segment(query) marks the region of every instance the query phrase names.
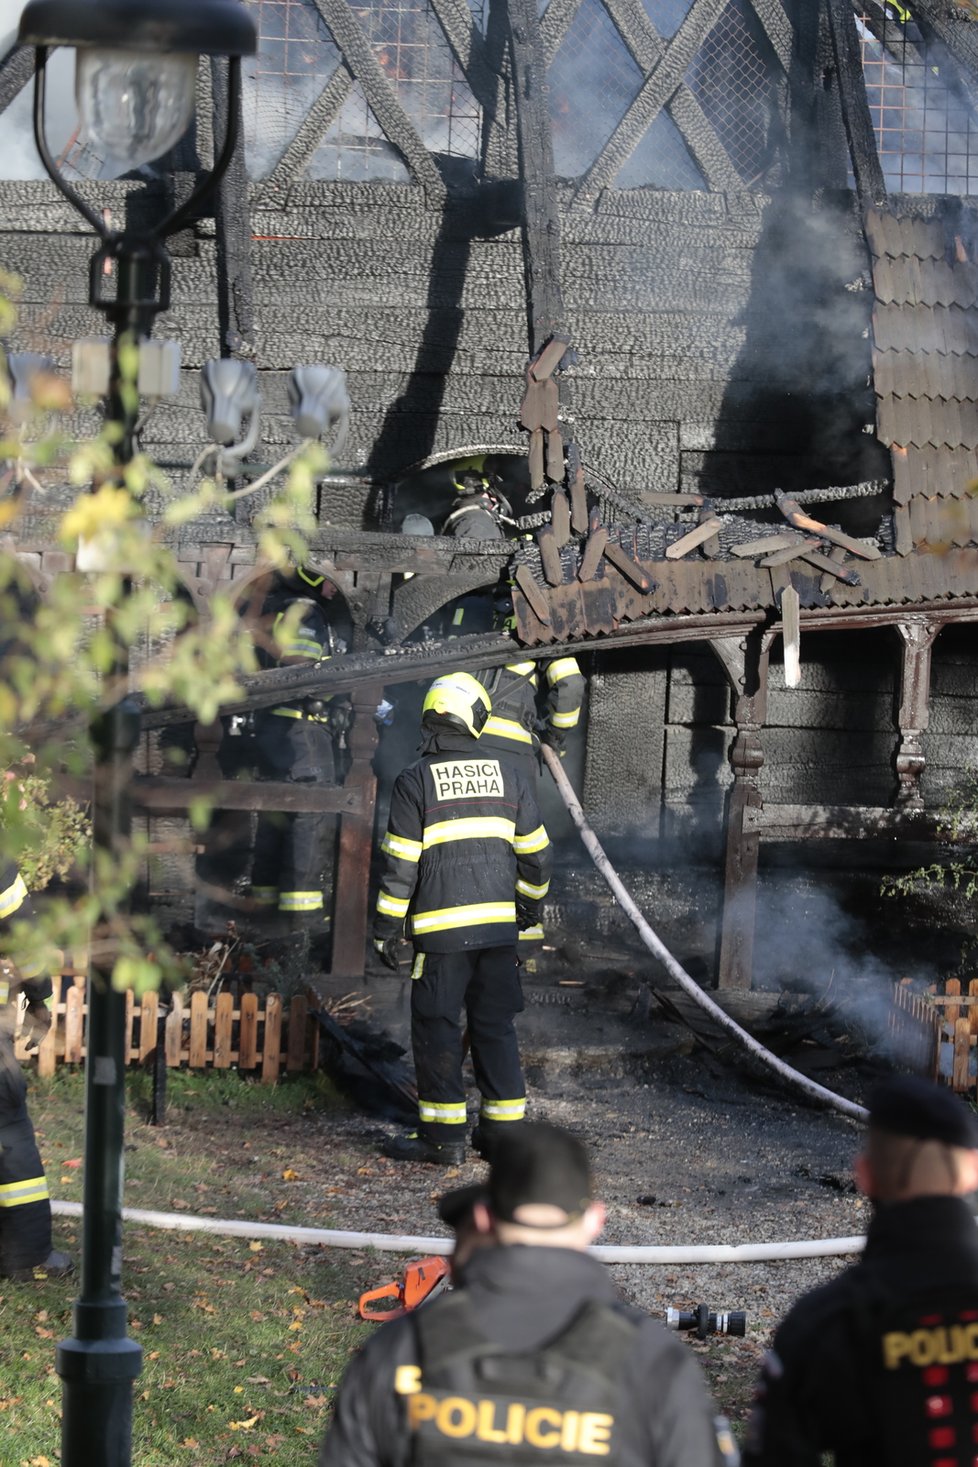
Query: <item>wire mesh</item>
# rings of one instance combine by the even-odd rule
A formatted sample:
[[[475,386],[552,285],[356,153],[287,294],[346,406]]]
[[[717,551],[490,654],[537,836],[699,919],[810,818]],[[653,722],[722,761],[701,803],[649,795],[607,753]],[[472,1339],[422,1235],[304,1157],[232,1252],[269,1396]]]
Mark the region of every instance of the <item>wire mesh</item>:
[[[470,159],[479,157],[482,113],[428,0],[367,0],[351,8],[380,67],[412,124],[430,151]],[[249,172],[255,177],[268,176],[342,59],[329,29],[313,0],[247,0],[258,27],[258,53],[245,82],[245,123]],[[306,173],[315,178],[386,179],[409,177],[392,138],[385,137],[358,81],[317,149]],[[487,0],[469,0],[469,10],[477,27],[484,28]]]
[[[913,193],[973,194],[978,191],[978,124],[953,60],[937,46],[928,46],[912,19],[901,20],[892,15],[864,14],[857,18],[869,104],[887,189]]]
[[[687,74],[686,80],[747,187],[757,187],[763,182],[771,160],[769,136],[775,101],[771,68],[752,31],[745,12],[744,0],[731,0],[708,35]]]
[[[642,73],[624,44],[606,8],[597,0],[583,0],[555,55],[548,72],[550,110],[556,173],[565,177],[578,177],[594,161],[641,87]]]

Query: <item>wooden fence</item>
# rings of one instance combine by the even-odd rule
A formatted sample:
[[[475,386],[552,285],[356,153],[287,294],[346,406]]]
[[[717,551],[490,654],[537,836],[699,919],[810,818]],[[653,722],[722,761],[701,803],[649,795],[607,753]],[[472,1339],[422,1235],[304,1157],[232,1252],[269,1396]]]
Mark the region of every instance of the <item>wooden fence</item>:
[[[932,984],[923,992],[912,989],[909,979],[895,985],[890,1031],[897,1054],[911,1069],[948,1085],[956,1091],[970,1094],[978,1101],[978,977],[967,982],[967,992],[962,992],[962,980],[946,979],[942,993]]]
[[[196,990],[185,1003],[176,994],[162,1012],[157,993],[146,993],[137,1001],[131,991],[126,994],[125,1048],[128,1065],[148,1062],[162,1043],[167,1068],[226,1069],[233,1067],[259,1076],[263,1083],[274,1084],[282,1072],[295,1073],[316,1069],[319,1058],[319,1025],[310,1017],[307,997],[298,994],[286,1003],[276,992],[263,997],[245,991],[238,999],[225,990],[212,995]],[[81,1064],[85,1060],[87,1008],[83,975],[70,973],[53,979],[52,1026],[37,1051],[38,1074],[52,1076],[59,1064]],[[30,1056],[23,1034],[16,1041],[16,1052],[21,1059]]]

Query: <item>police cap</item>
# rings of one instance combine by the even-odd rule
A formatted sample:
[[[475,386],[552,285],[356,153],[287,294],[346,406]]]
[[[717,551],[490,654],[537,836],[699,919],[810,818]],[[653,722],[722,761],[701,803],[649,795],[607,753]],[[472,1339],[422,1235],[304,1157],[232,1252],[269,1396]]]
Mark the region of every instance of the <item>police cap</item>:
[[[449,1227],[457,1228],[469,1219],[476,1203],[488,1203],[488,1191],[484,1183],[473,1183],[448,1191],[440,1197],[437,1204],[438,1217]]]
[[[978,1115],[950,1090],[917,1076],[896,1076],[884,1080],[873,1089],[868,1102],[869,1127],[899,1136],[923,1140],[934,1140],[948,1145],[971,1149],[978,1148]]]
[[[565,1211],[568,1223],[581,1216],[592,1200],[592,1179],[588,1155],[582,1142],[568,1131],[546,1122],[521,1122],[501,1134],[493,1149],[488,1186],[490,1211],[502,1221],[515,1221],[518,1208],[530,1204],[547,1204]]]

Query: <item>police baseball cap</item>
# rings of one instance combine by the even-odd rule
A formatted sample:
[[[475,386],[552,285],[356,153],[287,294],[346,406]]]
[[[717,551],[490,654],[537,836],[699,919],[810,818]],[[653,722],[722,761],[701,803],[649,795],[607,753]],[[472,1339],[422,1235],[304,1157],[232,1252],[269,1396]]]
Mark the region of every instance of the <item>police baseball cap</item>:
[[[921,1140],[934,1140],[948,1145],[971,1149],[978,1148],[978,1118],[972,1108],[957,1097],[953,1091],[917,1076],[898,1076],[889,1078],[876,1086],[870,1095],[868,1103],[869,1126],[873,1129],[895,1135]]]
[[[525,1204],[545,1204],[562,1209],[570,1223],[580,1217],[592,1201],[592,1175],[586,1148],[577,1137],[557,1126],[543,1122],[520,1122],[501,1133],[493,1148],[488,1184],[489,1206],[494,1217],[503,1221],[517,1221],[515,1214]]]
[[[437,1205],[438,1216],[448,1227],[457,1228],[470,1218],[476,1203],[488,1203],[488,1188],[482,1183],[473,1183],[449,1191],[439,1198]]]

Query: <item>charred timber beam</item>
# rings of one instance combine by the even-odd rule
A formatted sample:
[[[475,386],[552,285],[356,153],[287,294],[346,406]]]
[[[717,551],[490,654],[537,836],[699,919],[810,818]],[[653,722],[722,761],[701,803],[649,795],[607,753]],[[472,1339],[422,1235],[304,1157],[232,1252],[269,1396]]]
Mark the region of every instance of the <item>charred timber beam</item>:
[[[509,0],[510,42],[513,69],[520,170],[524,192],[524,261],[530,349],[530,355],[535,357],[554,333],[562,330],[564,312],[560,279],[560,218],[555,183],[552,138],[547,100],[546,72],[536,0]]]
[[[938,841],[942,843],[973,842],[978,831],[973,828],[961,830],[952,835],[936,813],[896,807],[871,807],[820,805],[765,805],[750,810],[744,818],[745,830],[766,840],[853,839],[888,838],[894,840]]]
[[[894,758],[898,784],[896,798],[899,806],[920,808],[924,804],[920,786],[926,762],[922,741],[929,722],[930,673],[933,644],[940,627],[924,618],[913,617],[899,622],[897,626],[903,645],[900,687],[900,701],[897,713],[899,744]]]
[[[153,814],[180,813],[201,800],[208,800],[216,808],[228,810],[334,813],[341,814],[361,814],[363,802],[360,790],[353,788],[328,788],[312,783],[301,784],[269,781],[213,780],[195,777],[135,776],[132,782],[132,801],[134,809]]]
[[[726,839],[724,886],[717,971],[717,988],[748,990],[752,984],[759,850],[759,837],[748,821],[749,814],[763,807],[759,779],[764,757],[760,734],[766,721],[769,658],[774,635],[772,630],[757,628],[741,639],[724,638],[711,641],[711,646],[728,676],[733,693],[736,735],[729,755],[734,779],[727,797],[725,817]]]
[[[33,77],[35,68],[35,52],[33,47],[22,47],[16,46],[0,59],[0,114],[8,107]]]
[[[383,684],[371,683],[357,689],[353,697],[353,721],[349,735],[351,762],[341,793],[356,797],[358,803],[344,812],[341,820],[334,892],[334,916],[331,971],[351,977],[363,977],[369,914],[368,910],[369,884],[377,783],[373,768],[373,757],[377,747],[378,735],[374,712],[383,694]]]
[[[340,531],[319,529],[309,536],[308,564],[328,576],[331,570],[384,571],[392,574],[433,575],[467,574],[485,569],[488,584],[494,581],[512,558],[513,548],[508,542],[439,536],[382,536],[374,532]]]
[[[886,201],[887,194],[868,99],[855,19],[850,0],[828,0],[829,25],[838,73],[841,108],[860,208],[863,212]]]

